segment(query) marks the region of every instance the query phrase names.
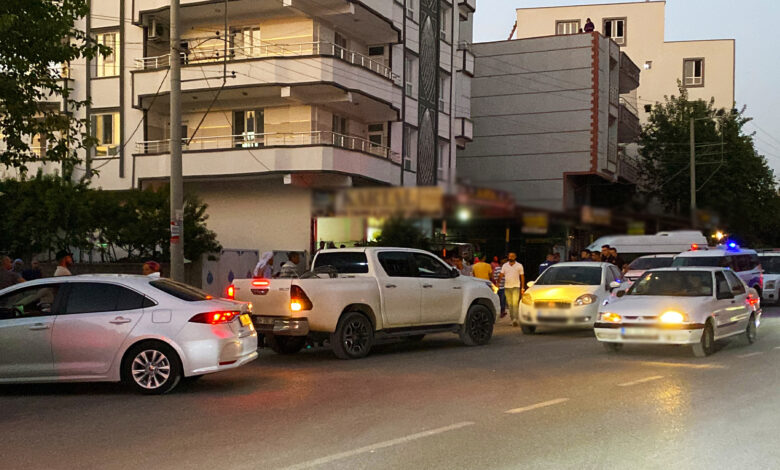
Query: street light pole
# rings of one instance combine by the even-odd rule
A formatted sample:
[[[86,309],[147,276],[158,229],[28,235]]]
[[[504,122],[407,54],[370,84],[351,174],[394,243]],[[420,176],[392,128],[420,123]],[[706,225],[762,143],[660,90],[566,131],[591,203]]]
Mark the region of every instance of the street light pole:
[[[691,228],[695,228],[697,224],[696,215],[697,208],[696,193],[696,179],[695,156],[695,138],[694,129],[695,120],[692,116],[690,119],[690,214]]]
[[[179,0],[171,0],[170,11],[170,54],[169,58],[170,70],[170,200],[170,275],[172,280],[184,282],[184,266],[183,243],[184,239],[183,226],[183,187],[181,117],[181,76],[180,63],[181,59],[179,27]]]

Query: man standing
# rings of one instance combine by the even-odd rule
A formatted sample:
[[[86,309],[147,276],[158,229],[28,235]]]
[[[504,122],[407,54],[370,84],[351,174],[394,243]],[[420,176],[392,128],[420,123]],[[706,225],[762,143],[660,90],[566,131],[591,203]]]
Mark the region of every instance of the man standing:
[[[142,272],[144,276],[155,278],[161,278],[161,267],[159,263],[151,260],[144,263],[142,267]]]
[[[34,280],[42,278],[42,272],[40,268],[40,263],[36,258],[32,258],[31,265],[30,269],[27,269],[22,272],[22,277],[26,280],[31,281],[29,280]]]
[[[583,261],[591,261],[592,259],[591,252],[586,249],[582,249],[580,255],[580,260]]]
[[[586,33],[591,32],[593,32],[595,30],[595,26],[593,22],[592,22],[590,18],[587,18],[584,26],[584,30]]]
[[[610,261],[614,264],[622,271],[624,264],[625,266],[625,261],[619,256],[616,248],[612,247],[610,249],[610,254],[612,261]]]
[[[26,281],[20,275],[12,270],[13,267],[11,258],[7,256],[2,256],[0,259],[0,290],[1,290],[14,285]]]
[[[519,325],[519,305],[521,297],[524,291],[523,287],[525,283],[524,269],[522,264],[518,263],[516,253],[510,251],[507,263],[502,266],[500,276],[505,282],[505,294],[513,326],[516,327]]]
[[[56,259],[58,264],[56,270],[55,268],[54,277],[67,276],[72,276],[70,269],[74,263],[72,257],[72,253],[66,250],[60,250],[56,255]]]
[[[505,279],[501,276],[502,264],[498,263],[498,257],[495,257],[495,266],[493,269],[493,283],[498,289],[497,293],[499,297],[501,310],[500,317],[501,318],[505,317],[507,313],[507,309],[505,293]],[[502,263],[506,263],[506,256],[501,259]]]
[[[608,245],[603,245],[601,248],[601,261],[614,264],[614,259],[611,252],[611,247]]]
[[[486,280],[491,281],[492,267],[484,260],[487,259],[483,256],[482,258],[479,258],[478,262],[475,263],[472,268],[473,276],[477,278]]]
[[[288,261],[282,264],[281,269],[279,276],[281,278],[298,278],[299,276],[297,269],[297,265],[298,265],[300,261],[300,255],[296,252],[288,252]]]
[[[544,262],[539,265],[539,275],[540,275],[548,268],[552,265],[555,264],[554,257],[553,253],[548,253]]]

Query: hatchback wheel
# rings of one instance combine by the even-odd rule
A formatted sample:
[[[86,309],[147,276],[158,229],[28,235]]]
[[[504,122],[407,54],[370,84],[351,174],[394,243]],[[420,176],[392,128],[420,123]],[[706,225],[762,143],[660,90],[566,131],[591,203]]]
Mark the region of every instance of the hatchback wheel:
[[[757,335],[756,319],[755,314],[751,314],[748,324],[746,328],[746,338],[748,343],[752,344],[756,341]]]
[[[374,331],[372,323],[366,316],[359,312],[348,312],[340,320],[335,332],[331,336],[331,342],[334,353],[339,359],[355,359],[365,357],[369,352],[373,344],[374,336]]]
[[[462,342],[468,346],[483,345],[488,343],[492,337],[494,324],[494,316],[489,309],[482,305],[472,305],[467,312],[466,319],[462,327],[459,335]]]
[[[176,387],[182,378],[182,368],[177,354],[171,347],[163,343],[155,342],[145,342],[135,346],[126,353],[123,363],[122,372],[123,379],[137,391],[146,394],[161,394],[168,393]]]
[[[523,334],[527,335],[531,335],[535,334],[536,330],[536,326],[534,325],[521,325],[521,330]]]
[[[693,354],[698,357],[703,357],[711,355],[714,351],[714,329],[710,320],[705,325],[700,342],[693,346]]]

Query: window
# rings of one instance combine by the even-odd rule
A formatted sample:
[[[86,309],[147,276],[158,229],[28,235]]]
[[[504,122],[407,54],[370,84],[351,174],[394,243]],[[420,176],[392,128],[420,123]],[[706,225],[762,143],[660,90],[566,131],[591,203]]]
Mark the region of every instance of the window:
[[[745,294],[746,290],[744,284],[736,274],[731,271],[727,271],[725,274],[731,286],[731,292],[735,295]]]
[[[347,56],[348,42],[344,36],[337,32],[334,37],[335,49],[335,55],[340,58],[344,60]]]
[[[157,289],[181,300],[191,302],[198,301],[211,300],[212,296],[201,290],[191,286],[168,279],[161,279],[150,282],[151,286]]]
[[[238,58],[253,57],[259,57],[264,55],[261,46],[260,27],[246,27],[244,28],[231,28],[230,47],[231,47],[230,56]]]
[[[95,146],[94,153],[97,156],[103,156],[116,155],[118,152],[118,148],[120,140],[120,127],[119,112],[114,113],[94,114],[91,119],[92,134],[97,140],[97,145]]]
[[[610,38],[620,45],[626,45],[626,18],[620,19],[604,19],[604,35]]]
[[[72,314],[102,312],[107,312],[142,309],[146,301],[144,296],[119,285],[104,283],[70,283],[64,314]]]
[[[734,257],[735,263],[735,270],[739,272],[746,271],[752,269],[751,264],[751,260],[750,255],[739,255]]]
[[[414,160],[414,150],[416,147],[416,131],[411,127],[405,124],[404,129],[404,170],[414,171],[414,166],[413,164]]]
[[[646,273],[641,279],[634,283],[628,291],[626,295],[667,296],[680,296],[687,297],[708,296],[712,296],[712,274],[708,271],[659,271]]]
[[[380,252],[378,255],[378,259],[383,269],[389,277],[416,277],[416,267],[410,252],[391,252]]]
[[[653,61],[649,60],[644,62],[644,69],[647,70],[648,70],[652,69]]]
[[[438,173],[438,179],[443,181],[445,174],[445,166],[444,164],[445,160],[449,155],[446,147],[447,147],[445,143],[440,143],[438,147],[437,169]]]
[[[407,0],[406,9],[406,17],[414,21],[416,21],[415,10],[415,4],[416,0]]]
[[[451,40],[450,30],[451,14],[451,10],[449,6],[443,2],[441,2],[440,7],[440,39],[447,42]]]
[[[417,275],[418,277],[431,278],[447,278],[451,277],[451,269],[440,262],[431,256],[420,253],[413,253],[413,257],[416,265]]]
[[[684,86],[691,87],[704,86],[704,59],[700,58],[684,60],[683,68]]]
[[[109,48],[113,51],[107,56],[98,55],[95,61],[95,77],[111,77],[119,75],[119,67],[120,61],[119,36],[118,32],[112,32],[100,33],[96,35],[96,42]]]
[[[347,119],[337,115],[335,113],[332,117],[333,144],[337,146],[343,147],[347,146],[348,123]]]
[[[449,78],[443,74],[440,76],[439,93],[439,111],[444,113],[447,109],[447,100],[449,84]]]
[[[51,284],[46,284],[16,290],[6,294],[0,298],[0,320],[44,316],[51,315],[54,303],[61,285]]]
[[[322,253],[317,255],[313,270],[324,267],[331,267],[336,269],[339,274],[363,274],[368,273],[368,265],[365,253],[361,252],[343,252],[341,253]]]
[[[566,20],[564,21],[556,21],[556,35],[563,35],[576,34],[580,32],[580,20]]]
[[[407,56],[404,61],[404,65],[405,85],[406,89],[405,91],[407,96],[413,96],[414,92],[413,80],[414,74],[414,67],[413,58]]]
[[[376,150],[386,146],[385,143],[386,139],[385,134],[385,124],[368,124],[368,139],[371,143],[372,149]]]
[[[241,147],[245,148],[252,147],[259,147],[264,145],[264,109],[256,109],[256,110],[234,111],[234,131],[235,147]]]
[[[726,279],[726,278],[722,272],[715,272],[716,288],[717,298],[732,298],[733,294],[731,293],[731,289]]]

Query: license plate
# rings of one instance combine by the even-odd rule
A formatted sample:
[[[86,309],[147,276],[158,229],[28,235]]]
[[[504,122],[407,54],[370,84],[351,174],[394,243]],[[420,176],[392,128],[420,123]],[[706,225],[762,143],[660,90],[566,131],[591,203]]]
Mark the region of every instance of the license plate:
[[[241,314],[239,318],[241,325],[245,327],[252,325],[252,321],[250,315],[248,314]]]
[[[655,331],[644,328],[630,328],[622,327],[621,330],[621,334],[623,337],[630,338],[649,339],[653,339],[658,338],[658,334]]]

